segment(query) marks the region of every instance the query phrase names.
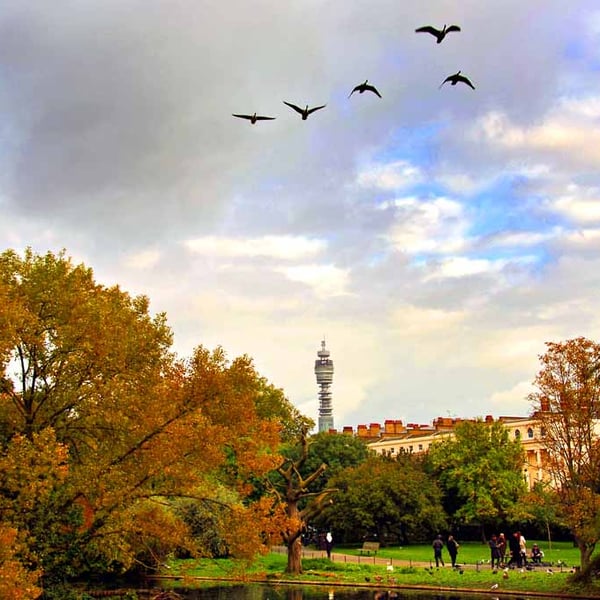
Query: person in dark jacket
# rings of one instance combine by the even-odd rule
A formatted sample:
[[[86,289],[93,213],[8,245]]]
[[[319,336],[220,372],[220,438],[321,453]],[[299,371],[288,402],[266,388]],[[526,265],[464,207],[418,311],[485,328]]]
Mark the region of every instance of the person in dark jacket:
[[[509,541],[510,558],[508,566],[512,567],[516,566],[520,568],[522,567],[522,558],[520,546],[520,532],[515,532],[510,536]]]
[[[497,544],[500,562],[500,567],[504,568],[505,564],[505,559],[507,548],[507,544],[506,539],[504,533],[500,533],[498,537]]]
[[[497,542],[497,537],[494,533],[488,542],[490,548],[491,556],[491,567],[492,569],[500,567],[500,555]]]
[[[436,563],[436,567],[440,568],[439,567],[440,561],[442,566],[445,566],[442,555],[442,550],[444,546],[444,543],[441,535],[437,535],[432,544],[434,551],[434,558]]]
[[[451,563],[453,568],[456,566],[456,562],[458,551],[459,545],[456,541],[452,535],[450,535],[446,543],[447,549],[451,559]]]

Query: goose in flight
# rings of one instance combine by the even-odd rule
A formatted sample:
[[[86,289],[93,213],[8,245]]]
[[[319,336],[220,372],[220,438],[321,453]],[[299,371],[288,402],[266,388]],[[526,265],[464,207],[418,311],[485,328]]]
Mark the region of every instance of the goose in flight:
[[[460,74],[461,72],[460,70],[454,74],[449,76],[440,84],[439,88],[441,88],[446,82],[450,82],[453,86],[460,82],[464,83],[473,89],[475,89],[475,87],[470,80],[466,77]]]
[[[375,94],[380,98],[382,97],[376,88],[372,85],[368,84],[368,80],[365,80],[365,82],[354,87],[353,91],[349,94],[348,98],[350,98],[353,93],[358,91],[361,94],[367,91],[373,92]]]
[[[429,33],[436,37],[437,41],[437,44],[440,44],[445,37],[447,33],[455,31],[457,32],[461,31],[460,27],[456,25],[452,25],[448,26],[444,25],[443,29],[440,30],[432,26],[424,26],[416,29],[415,32],[422,32]]]
[[[302,120],[306,120],[310,114],[322,108],[326,107],[326,105],[317,106],[309,109],[308,105],[303,109],[289,102],[284,101],[282,102],[297,112],[302,115]]]
[[[245,119],[250,121],[251,124],[255,124],[257,121],[262,120],[273,120],[276,118],[274,117],[262,116],[258,115],[255,111],[255,113],[251,115],[241,114],[232,114],[232,116],[239,118]]]

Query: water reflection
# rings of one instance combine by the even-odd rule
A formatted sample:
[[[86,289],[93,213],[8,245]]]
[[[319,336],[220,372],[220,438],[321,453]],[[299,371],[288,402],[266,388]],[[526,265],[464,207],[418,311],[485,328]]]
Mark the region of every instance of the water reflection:
[[[480,600],[484,598],[488,600],[497,600],[494,596],[475,594],[465,594],[395,590],[391,591],[368,588],[333,588],[321,587],[276,585],[278,586],[258,585],[232,585],[198,589],[178,589],[177,593],[185,600],[327,600]],[[523,600],[518,597],[512,596],[512,600]]]

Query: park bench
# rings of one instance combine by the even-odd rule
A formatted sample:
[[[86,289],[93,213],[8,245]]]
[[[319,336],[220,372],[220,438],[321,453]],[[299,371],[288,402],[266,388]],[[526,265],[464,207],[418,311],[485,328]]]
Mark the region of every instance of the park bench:
[[[360,554],[376,554],[379,549],[381,543],[377,542],[372,542],[366,541],[359,550]]]

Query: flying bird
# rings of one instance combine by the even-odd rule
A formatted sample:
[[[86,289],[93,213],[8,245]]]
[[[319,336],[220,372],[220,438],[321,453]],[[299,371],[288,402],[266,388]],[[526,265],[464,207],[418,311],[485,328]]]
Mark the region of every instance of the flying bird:
[[[365,92],[365,91],[369,91],[375,94],[380,98],[382,97],[378,90],[372,85],[368,84],[368,80],[365,80],[365,82],[354,87],[354,88],[347,98],[351,97],[353,93],[358,91],[361,94]]]
[[[251,124],[255,124],[257,121],[264,120],[274,120],[275,118],[276,117],[272,117],[257,115],[257,113],[255,113],[251,115],[241,114],[232,114],[232,116],[239,118],[245,119],[250,121]]]
[[[424,26],[416,29],[415,32],[423,32],[432,34],[437,40],[437,44],[440,44],[447,34],[454,31],[459,32],[461,31],[460,27],[456,25],[452,25],[448,26],[444,25],[443,29],[440,30],[432,26]]]
[[[297,112],[302,115],[302,120],[306,120],[310,114],[327,106],[325,105],[317,106],[309,109],[308,105],[303,109],[289,102],[284,101],[282,102]]]
[[[450,82],[454,87],[457,83],[461,82],[467,85],[475,91],[475,87],[472,83],[466,76],[462,75],[460,70],[454,74],[449,76],[443,81],[439,87],[440,89],[446,82]]]

